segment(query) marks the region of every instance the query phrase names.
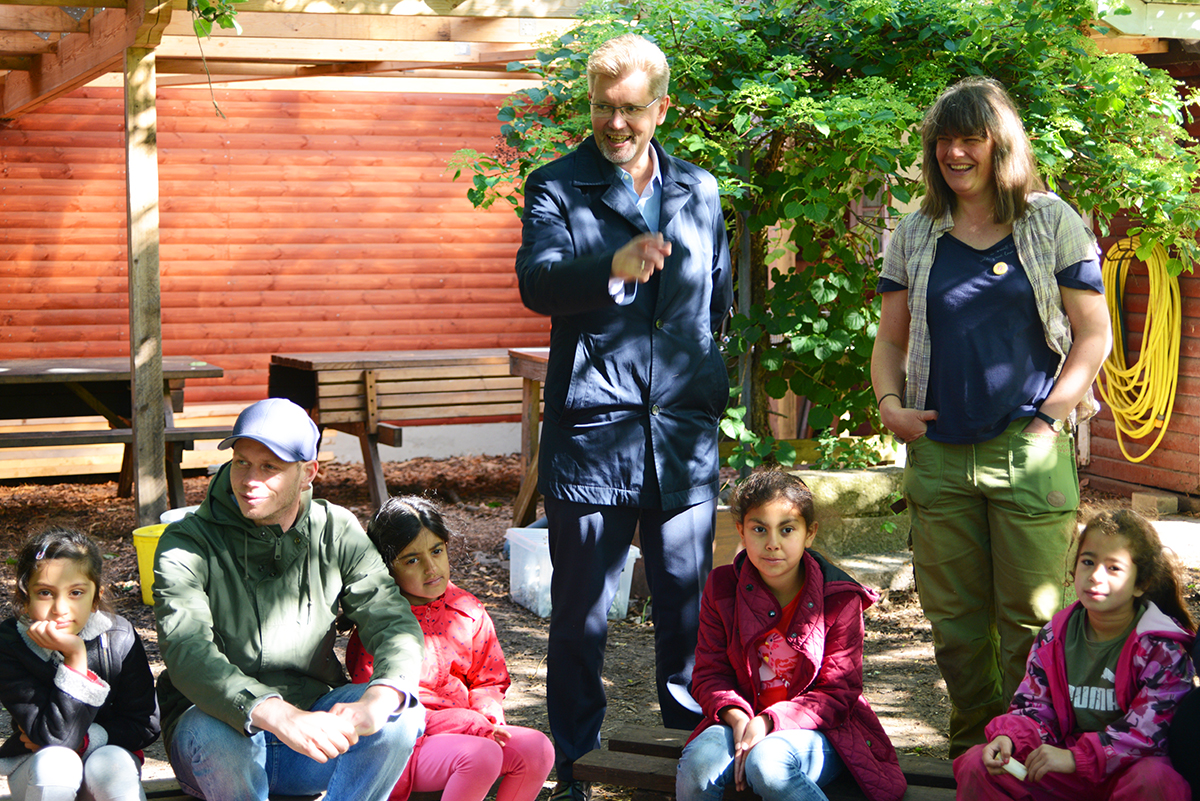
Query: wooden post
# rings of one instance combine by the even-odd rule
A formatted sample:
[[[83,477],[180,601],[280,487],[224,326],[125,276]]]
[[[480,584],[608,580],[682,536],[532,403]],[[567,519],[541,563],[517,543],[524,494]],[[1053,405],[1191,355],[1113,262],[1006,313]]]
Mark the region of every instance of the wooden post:
[[[134,495],[139,526],[154,524],[168,507],[167,496],[164,431],[171,408],[162,373],[161,308],[159,265],[159,192],[156,138],[156,78],[154,49],[134,47],[125,50],[125,104],[127,188],[127,242],[133,430]]]

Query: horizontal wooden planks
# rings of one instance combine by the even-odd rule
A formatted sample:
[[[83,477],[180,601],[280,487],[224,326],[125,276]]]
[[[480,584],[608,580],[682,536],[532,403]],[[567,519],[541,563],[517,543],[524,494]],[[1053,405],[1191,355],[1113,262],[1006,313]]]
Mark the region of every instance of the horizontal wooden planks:
[[[454,181],[449,159],[461,147],[490,153],[497,145],[499,96],[301,91],[280,88],[220,88],[216,98],[226,118],[213,115],[208,89],[160,87],[157,107],[160,172],[160,262],[164,351],[197,353],[227,367],[221,381],[188,383],[188,403],[249,402],[265,395],[270,355],[297,351],[509,347],[547,344],[550,320],[527,312],[520,300],[513,264],[521,225],[506,203],[476,211],[466,198],[467,180]],[[0,129],[0,195],[6,198],[6,225],[0,229],[0,255],[7,267],[0,279],[1,343],[12,357],[126,355],[128,344],[122,91],[116,88],[86,87]],[[512,400],[503,399],[497,413],[513,416]]]

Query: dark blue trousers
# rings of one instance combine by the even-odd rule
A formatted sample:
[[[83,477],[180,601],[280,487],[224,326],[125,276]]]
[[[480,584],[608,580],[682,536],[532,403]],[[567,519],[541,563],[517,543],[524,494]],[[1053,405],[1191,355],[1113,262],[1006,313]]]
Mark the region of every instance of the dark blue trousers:
[[[693,669],[702,589],[711,568],[716,500],[674,510],[657,510],[582,504],[545,497],[552,565],[551,604],[547,669],[547,703],[549,723],[556,749],[555,770],[558,781],[570,781],[573,762],[600,745],[600,732],[607,705],[602,678],[607,631],[607,612],[613,600],[634,534],[637,529],[652,599],[652,616],[655,632],[656,681],[663,724],[669,728],[692,730],[699,722],[700,715],[679,701],[669,688],[686,689]]]

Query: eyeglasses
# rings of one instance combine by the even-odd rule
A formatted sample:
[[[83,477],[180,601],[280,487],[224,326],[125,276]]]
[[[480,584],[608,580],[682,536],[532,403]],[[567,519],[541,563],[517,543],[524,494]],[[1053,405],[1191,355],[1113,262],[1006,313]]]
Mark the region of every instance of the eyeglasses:
[[[649,108],[662,99],[661,95],[644,105],[629,105],[617,106],[601,103],[590,103],[591,115],[599,119],[609,119],[618,113],[627,121],[635,120],[643,116]]]

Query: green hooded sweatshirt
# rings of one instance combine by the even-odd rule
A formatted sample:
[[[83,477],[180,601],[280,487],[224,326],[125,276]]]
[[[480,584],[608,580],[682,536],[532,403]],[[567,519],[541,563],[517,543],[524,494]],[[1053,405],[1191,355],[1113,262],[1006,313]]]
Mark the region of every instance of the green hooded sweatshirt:
[[[293,527],[284,533],[278,525],[260,526],[242,516],[231,488],[229,463],[212,479],[205,502],[196,512],[167,527],[160,539],[155,556],[153,596],[159,643],[166,670],[157,681],[163,733],[168,745],[178,719],[191,705],[245,733],[254,733],[249,714],[259,702],[275,695],[301,709],[309,709],[319,698],[348,680],[334,650],[336,619],[342,609],[355,624],[366,648],[375,658],[374,683],[385,684],[407,694],[409,705],[417,701],[424,637],[410,607],[354,515],[346,509],[312,497],[311,489],[302,493],[300,510]]]

